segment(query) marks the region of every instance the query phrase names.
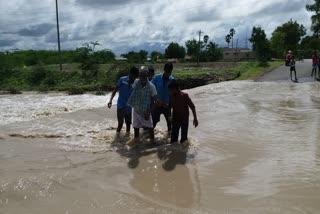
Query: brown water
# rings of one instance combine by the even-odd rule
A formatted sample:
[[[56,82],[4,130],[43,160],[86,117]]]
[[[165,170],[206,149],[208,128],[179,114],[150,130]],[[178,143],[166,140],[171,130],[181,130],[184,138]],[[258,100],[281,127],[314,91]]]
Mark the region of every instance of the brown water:
[[[0,96],[2,115],[0,124],[0,213],[122,213],[224,213],[228,214],[267,213],[293,214],[298,213],[320,213],[320,111],[320,92],[318,83],[302,83],[304,84],[238,82],[237,81],[210,85],[188,91],[197,106],[200,126],[196,129],[190,127],[190,144],[186,146],[177,146],[166,145],[166,133],[160,129],[157,130],[157,141],[164,145],[156,147],[143,145],[139,146],[129,146],[125,144],[131,137],[123,135],[117,138],[114,128],[116,124],[114,109],[110,111],[105,108],[91,108],[107,101],[107,97],[82,97],[90,101],[84,108],[80,97],[68,97],[52,95],[22,95],[15,97]],[[43,104],[35,111],[42,112],[41,106],[44,105],[47,113],[29,117],[35,110],[30,107],[20,108],[34,99]],[[72,111],[58,111],[63,103],[67,106],[74,104]],[[45,105],[50,99],[61,101],[59,105]],[[20,106],[17,110],[13,110],[14,106]]]

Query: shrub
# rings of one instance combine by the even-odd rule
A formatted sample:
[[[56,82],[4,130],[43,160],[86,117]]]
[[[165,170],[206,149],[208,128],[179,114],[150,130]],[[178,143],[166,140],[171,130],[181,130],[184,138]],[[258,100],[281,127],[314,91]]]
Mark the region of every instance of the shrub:
[[[8,93],[13,94],[21,94],[21,93],[18,89],[13,87],[10,87],[7,89]]]
[[[102,96],[106,95],[106,93],[102,91],[97,91],[93,94],[97,96]]]
[[[28,72],[27,71],[27,76],[26,78],[28,82],[32,85],[39,85],[46,77],[46,72],[45,68],[41,65],[38,65],[36,66]]]
[[[71,95],[79,95],[84,94],[84,90],[82,88],[76,87],[72,87],[68,90],[68,94]]]

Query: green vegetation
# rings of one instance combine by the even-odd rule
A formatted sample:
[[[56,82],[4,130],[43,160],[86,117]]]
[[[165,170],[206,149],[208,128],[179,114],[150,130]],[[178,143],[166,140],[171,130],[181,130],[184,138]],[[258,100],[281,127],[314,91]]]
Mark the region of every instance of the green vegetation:
[[[266,72],[267,72],[283,64],[283,62],[281,61],[271,61],[273,62],[268,62],[267,65],[262,65],[258,62],[244,62],[232,70],[233,72],[238,73],[241,75],[236,79],[241,80],[253,80],[257,78]]]
[[[289,50],[294,51],[292,52],[296,53],[301,49],[306,49],[300,45],[301,40],[306,34],[306,30],[304,26],[300,24],[296,21],[291,20],[277,27],[273,32],[272,35],[270,42],[272,50],[272,55],[278,58],[283,57],[286,55]]]
[[[260,27],[253,27],[251,37],[249,40],[252,44],[252,48],[255,53],[256,53],[258,61],[259,61],[259,66],[267,66],[268,64],[267,62],[270,57],[271,50],[270,47],[270,43],[266,36],[265,31]]]
[[[12,94],[16,94],[22,91],[29,91],[33,90],[41,92],[56,91],[66,91],[69,95],[82,94],[89,90],[98,95],[104,95],[105,91],[109,91],[113,89],[117,80],[122,76],[128,75],[129,70],[132,64],[124,63],[101,64],[97,70],[80,70],[80,63],[64,64],[64,71],[60,71],[58,65],[45,65],[41,64],[34,66],[1,70],[0,91],[7,91]],[[209,63],[202,63],[200,67],[193,63],[179,63],[175,64],[173,73],[176,78],[181,81],[183,88],[189,88],[199,86],[210,83],[237,79],[253,79],[260,73],[284,63],[282,62],[271,62],[266,66],[262,66],[257,62],[250,62],[228,63],[223,62]],[[163,64],[146,64],[154,67],[157,73],[161,73],[163,68]],[[137,68],[143,64],[136,64]]]
[[[165,55],[167,58],[171,58],[182,59],[185,57],[186,52],[184,47],[179,45],[180,44],[176,43],[172,42],[173,43],[170,43],[168,47],[165,50]]]
[[[314,36],[318,38],[319,38],[320,34],[320,0],[314,0],[314,3],[312,4],[307,4],[306,6],[306,10],[312,12],[316,13],[315,14],[311,16],[312,26],[311,24],[311,29],[314,33]]]

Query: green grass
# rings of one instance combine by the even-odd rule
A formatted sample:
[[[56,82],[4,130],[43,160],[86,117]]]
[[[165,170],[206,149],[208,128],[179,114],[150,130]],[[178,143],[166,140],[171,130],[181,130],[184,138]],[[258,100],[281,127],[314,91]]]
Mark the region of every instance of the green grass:
[[[283,62],[281,61],[271,61],[273,62],[268,62],[268,64],[267,66],[263,66],[261,65],[257,62],[244,62],[240,65],[233,69],[231,70],[234,72],[240,73],[240,78],[239,76],[238,80],[253,80],[260,76],[262,74],[266,72],[283,64]]]
[[[132,65],[124,63],[108,64],[99,65],[99,69],[95,71],[84,71],[79,68],[80,64],[73,63],[63,65],[63,71],[60,71],[58,65],[42,65],[26,67],[25,66],[12,69],[0,69],[0,90],[15,91],[38,91],[42,92],[53,91],[67,91],[71,94],[82,93],[86,91],[99,92],[112,90],[115,85],[118,78],[127,75]],[[241,62],[237,63],[229,62],[215,62],[213,63],[201,63],[199,67],[192,63],[180,63],[174,64],[173,76],[184,81],[187,85],[197,79],[204,79],[208,82],[215,82],[231,80],[239,76],[238,80],[253,79],[259,74],[264,72],[269,69],[282,64],[282,62],[270,62],[268,66],[264,67],[255,62]],[[147,66],[153,66],[157,73],[163,73],[163,64],[147,64]],[[142,65],[135,65],[138,67]]]

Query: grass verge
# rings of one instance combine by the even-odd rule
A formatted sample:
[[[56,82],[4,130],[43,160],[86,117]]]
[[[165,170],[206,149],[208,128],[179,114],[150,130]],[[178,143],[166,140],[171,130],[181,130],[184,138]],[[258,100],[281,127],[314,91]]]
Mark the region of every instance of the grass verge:
[[[265,66],[260,65],[258,62],[244,62],[239,65],[239,66],[236,67],[231,71],[239,73],[239,78],[238,76],[237,80],[254,80],[258,78],[264,74],[283,64],[283,62],[281,61],[274,61],[270,62],[267,62],[269,63]]]

